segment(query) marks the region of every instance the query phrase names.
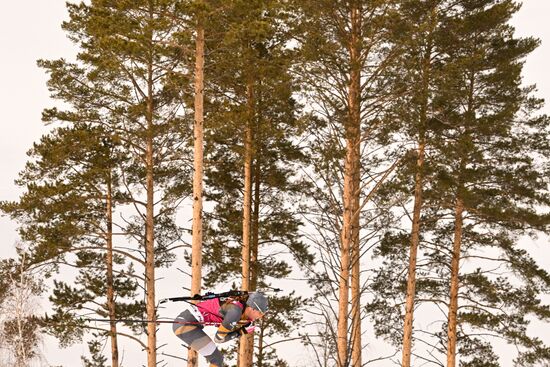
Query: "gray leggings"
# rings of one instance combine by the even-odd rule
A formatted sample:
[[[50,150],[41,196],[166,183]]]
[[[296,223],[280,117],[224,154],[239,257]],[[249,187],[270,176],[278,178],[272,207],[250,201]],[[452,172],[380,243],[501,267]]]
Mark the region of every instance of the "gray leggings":
[[[217,348],[216,345],[208,335],[203,330],[203,326],[199,324],[194,324],[186,325],[185,322],[194,323],[198,323],[198,320],[193,316],[189,310],[184,310],[176,319],[176,321],[173,325],[173,331],[182,341],[207,359],[211,367],[223,367],[223,357],[221,353]]]

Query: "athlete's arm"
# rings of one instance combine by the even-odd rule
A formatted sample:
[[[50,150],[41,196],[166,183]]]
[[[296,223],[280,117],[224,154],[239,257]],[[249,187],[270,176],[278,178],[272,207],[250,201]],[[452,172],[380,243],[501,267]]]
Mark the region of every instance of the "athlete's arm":
[[[238,323],[240,320],[242,313],[241,308],[235,305],[228,305],[227,311],[221,324],[218,329],[214,339],[216,343],[223,343],[228,341],[239,337],[242,335],[240,326],[238,328]]]

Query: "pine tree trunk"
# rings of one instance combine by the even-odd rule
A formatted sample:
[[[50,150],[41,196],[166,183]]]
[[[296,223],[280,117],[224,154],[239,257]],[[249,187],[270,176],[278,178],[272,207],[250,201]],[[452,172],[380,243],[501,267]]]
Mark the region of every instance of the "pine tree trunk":
[[[153,166],[153,157],[152,136],[148,137],[146,156],[146,188],[147,192],[146,213],[146,226],[145,230],[146,238],[145,244],[146,260],[146,267],[145,271],[146,279],[146,307],[147,319],[152,321],[156,320],[155,293],[155,273],[154,250],[154,223]],[[148,356],[148,367],[156,367],[156,324],[150,321],[147,325],[147,332],[148,346],[147,350]],[[152,133],[149,130],[149,135]]]
[[[415,180],[414,199],[413,216],[410,241],[410,249],[405,311],[403,337],[402,367],[410,367],[411,362],[412,342],[413,325],[414,317],[414,303],[416,292],[416,276],[417,254],[420,238],[421,217],[423,194],[423,177],[425,154],[425,128],[427,121],[427,114],[429,99],[429,90],[431,75],[431,60],[432,46],[430,41],[423,58],[422,95],[422,102],[420,114],[416,169]]]
[[[253,129],[252,131],[254,112],[254,92],[252,82],[247,85],[247,95],[248,117],[245,129],[244,154],[244,187],[243,210],[243,237],[242,260],[242,290],[246,291],[250,291],[251,243],[251,233],[252,177],[253,143]],[[238,367],[249,367],[249,356],[253,347],[250,338],[251,334],[240,338],[239,344]]]
[[[347,361],[348,341],[347,337],[348,327],[348,310],[350,283],[350,263],[351,265],[350,252],[353,234],[352,231],[353,205],[352,199],[353,187],[350,173],[353,167],[354,153],[348,149],[353,142],[347,139],[348,150],[346,154],[344,182],[343,203],[344,207],[341,240],[341,262],[339,286],[339,301],[337,327],[337,337],[338,367],[343,367],[347,366]]]
[[[351,334],[352,350],[352,366],[361,366],[362,349],[361,334],[361,293],[360,270],[359,228],[359,221],[354,221],[354,229],[357,229],[353,235],[353,242],[351,252],[352,269],[351,272],[351,310],[352,330]]]
[[[412,340],[413,323],[414,315],[414,305],[416,281],[416,275],[417,253],[420,236],[420,222],[422,203],[423,179],[423,172],[425,144],[422,138],[418,146],[417,169],[415,181],[413,217],[411,233],[409,263],[405,311],[402,362],[402,367],[410,367],[411,360]]]
[[[106,261],[107,298],[107,305],[110,322],[110,331],[112,367],[118,367],[118,351],[116,319],[116,312],[114,296],[113,263],[113,221],[112,217],[113,213],[112,196],[112,189],[111,174],[109,171],[108,175],[106,203],[107,228],[106,239],[107,248]]]
[[[411,363],[412,344],[412,340],[414,316],[414,304],[416,293],[416,277],[417,255],[420,240],[421,222],[420,223],[423,200],[424,168],[426,141],[425,143],[425,132],[428,116],[427,117],[430,94],[430,87],[432,75],[431,71],[432,67],[431,61],[433,46],[432,35],[437,25],[437,8],[434,6],[431,13],[431,25],[430,32],[428,36],[428,45],[424,53],[422,63],[422,96],[419,121],[419,129],[414,196],[413,216],[410,241],[410,248],[405,311],[403,337],[402,367],[410,367]]]
[[[361,332],[361,299],[359,226],[360,220],[360,154],[361,138],[360,133],[361,117],[360,112],[361,84],[361,33],[362,19],[360,6],[356,5],[350,11],[351,25],[350,60],[351,72],[349,90],[349,117],[348,126],[346,130],[347,150],[344,184],[344,208],[349,207],[344,213],[344,222],[350,227],[343,233],[349,233],[349,238],[343,237],[350,243],[342,247],[348,247],[349,251],[351,270],[351,319],[352,325],[351,340],[352,344],[351,357],[352,366],[361,366],[362,349]],[[345,361],[344,348],[344,342],[339,348],[339,361]],[[339,326],[339,341],[343,341],[340,333],[345,331]],[[343,316],[344,310],[340,310],[339,315]],[[339,305],[347,310],[347,305]]]
[[[455,223],[453,247],[451,263],[450,286],[448,313],[448,328],[447,335],[448,339],[447,352],[447,367],[456,367],[457,326],[458,302],[458,297],[460,285],[459,280],[460,260],[462,240],[464,203],[461,193],[464,188],[461,178],[459,176],[455,207]],[[473,118],[475,115],[474,102],[475,80],[475,72],[471,71],[469,78],[470,83],[466,118]],[[462,138],[464,147],[471,143],[471,138],[466,132]],[[466,159],[462,157],[459,170],[459,175],[464,172],[466,165]]]
[[[254,176],[253,182],[254,184],[254,196],[251,223],[250,259],[250,277],[249,290],[254,291],[257,289],[258,273],[259,227],[260,194],[260,167],[257,157],[253,166]],[[247,366],[252,366],[254,358],[254,345],[255,333],[247,335],[241,337],[242,345],[247,345],[247,349],[243,350],[244,356],[243,363]]]
[[[451,266],[450,294],[449,301],[448,326],[447,367],[456,367],[456,362],[457,327],[458,300],[459,286],[459,272],[461,248],[463,223],[464,202],[459,195],[456,200],[455,213],[455,223],[453,247]]]
[[[154,129],[153,117],[154,113],[153,90],[153,61],[150,57],[148,61],[147,89],[147,109],[146,116],[147,124],[145,161],[146,185],[146,198],[145,249],[145,260],[146,264],[145,268],[146,312],[148,320],[155,321],[156,317],[155,294],[155,272],[154,249],[154,173],[153,150],[153,139]],[[150,321],[147,325],[147,341],[148,367],[156,367],[156,324]],[[151,3],[149,7],[151,20],[153,17],[153,11]]]
[[[192,251],[191,262],[192,274],[191,295],[199,294],[201,290],[202,270],[202,217],[203,163],[203,124],[204,120],[203,109],[204,67],[204,28],[201,20],[199,20],[197,25],[195,79],[195,113],[194,136],[194,166],[193,189],[193,212],[192,235]],[[193,349],[189,349],[188,356],[188,367],[198,367],[198,353]]]
[[[261,181],[260,172],[261,168],[259,162],[259,155],[257,151],[255,154],[256,157],[253,169],[254,169],[254,177],[253,181],[254,185],[254,194],[251,229],[251,247],[250,251],[251,255],[250,262],[250,290],[254,291],[257,289],[259,265],[258,261],[259,247],[259,236],[260,204],[260,195]]]

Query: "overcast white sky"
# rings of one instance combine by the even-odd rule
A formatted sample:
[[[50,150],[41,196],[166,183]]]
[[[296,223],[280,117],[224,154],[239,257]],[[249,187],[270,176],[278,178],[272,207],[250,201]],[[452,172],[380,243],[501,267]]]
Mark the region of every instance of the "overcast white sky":
[[[48,59],[63,57],[69,59],[73,58],[76,51],[59,26],[66,17],[65,0],[21,0],[11,1],[3,0],[0,10],[0,109],[1,113],[0,154],[0,200],[15,200],[19,193],[13,181],[26,162],[26,152],[39,137],[46,131],[40,119],[42,109],[51,105],[46,87],[46,78],[43,72],[36,67],[36,60],[41,58]],[[538,96],[545,98],[549,104],[545,109],[546,113],[550,113],[550,0],[526,0],[522,9],[513,20],[518,35],[525,36],[529,35],[539,37],[544,43],[528,58],[525,69],[525,83],[530,84],[536,83],[539,90]],[[14,224],[6,218],[0,218],[0,258],[14,255],[13,246],[17,238]],[[70,366],[80,365],[79,359],[80,349],[70,355],[65,351],[57,352],[55,346],[48,344],[46,353],[50,362]],[[548,243],[545,239],[538,242],[537,246],[541,253],[548,253]],[[168,339],[161,342],[177,344],[172,335],[164,335]],[[545,265],[550,267],[550,262],[546,258]],[[172,360],[168,366],[176,365]]]

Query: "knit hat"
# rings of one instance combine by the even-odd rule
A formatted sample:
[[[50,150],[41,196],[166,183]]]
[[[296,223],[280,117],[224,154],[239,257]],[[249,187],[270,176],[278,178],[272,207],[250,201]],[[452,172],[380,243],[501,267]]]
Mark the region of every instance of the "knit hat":
[[[262,293],[260,292],[253,292],[249,294],[247,302],[246,301],[247,306],[248,306],[263,313],[267,312],[268,308],[268,300],[266,296]]]

